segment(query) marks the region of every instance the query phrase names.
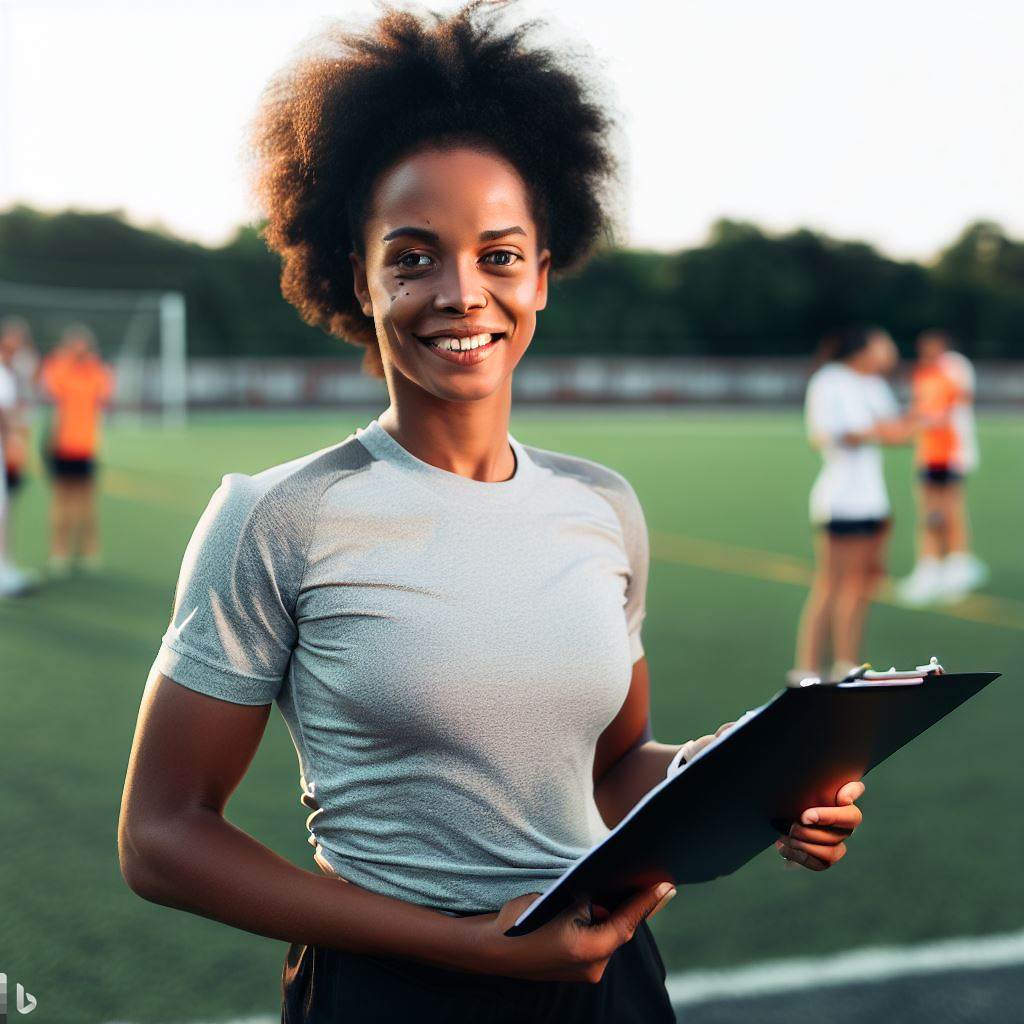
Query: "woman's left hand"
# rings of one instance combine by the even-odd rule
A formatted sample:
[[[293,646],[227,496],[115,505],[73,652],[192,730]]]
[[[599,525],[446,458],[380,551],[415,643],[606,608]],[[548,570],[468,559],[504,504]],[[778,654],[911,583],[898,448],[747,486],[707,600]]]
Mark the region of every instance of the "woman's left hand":
[[[800,820],[791,826],[787,837],[775,842],[776,847],[787,864],[801,865],[811,870],[822,871],[837,863],[846,853],[845,841],[862,821],[862,814],[854,802],[864,794],[865,786],[860,780],[844,785],[838,792],[835,806],[809,808],[802,813]]]

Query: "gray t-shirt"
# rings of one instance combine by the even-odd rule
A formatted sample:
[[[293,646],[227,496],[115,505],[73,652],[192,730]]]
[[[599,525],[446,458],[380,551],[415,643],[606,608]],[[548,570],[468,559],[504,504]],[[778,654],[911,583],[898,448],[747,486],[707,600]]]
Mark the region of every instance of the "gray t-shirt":
[[[623,705],[641,645],[649,556],[647,526],[636,493],[622,474],[592,461],[521,444],[509,433],[517,467],[506,482],[481,482],[432,466],[409,453],[375,419],[343,442],[253,475],[227,473],[199,521],[184,554],[172,616],[153,666],[183,686],[226,701],[250,705],[278,704],[296,748],[310,844],[336,874],[370,890],[448,912],[486,912],[523,893],[543,890],[608,831],[593,800],[592,770],[596,741]]]

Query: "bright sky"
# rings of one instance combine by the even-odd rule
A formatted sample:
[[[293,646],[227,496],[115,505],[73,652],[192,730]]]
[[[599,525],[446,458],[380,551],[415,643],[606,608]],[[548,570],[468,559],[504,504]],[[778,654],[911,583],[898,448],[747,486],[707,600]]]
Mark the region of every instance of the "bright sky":
[[[994,218],[1019,237],[1024,233],[1024,74],[1021,69],[1024,5],[1011,0],[866,0],[843,4],[818,0],[641,0],[604,4],[589,0],[525,0],[519,16],[546,15],[558,38],[583,38],[601,58],[624,123],[630,173],[627,218],[631,244],[669,249],[699,242],[719,215],[753,220],[772,230],[807,225],[844,237],[868,239],[895,256],[929,257],[975,217]],[[241,160],[244,128],[265,82],[325,17],[371,18],[377,9],[370,0],[258,0],[150,2],[139,0],[0,0],[0,210],[20,200],[43,208],[124,209],[136,224],[163,223],[178,234],[216,244],[254,215],[247,202]],[[447,11],[457,5],[441,0],[430,6]]]

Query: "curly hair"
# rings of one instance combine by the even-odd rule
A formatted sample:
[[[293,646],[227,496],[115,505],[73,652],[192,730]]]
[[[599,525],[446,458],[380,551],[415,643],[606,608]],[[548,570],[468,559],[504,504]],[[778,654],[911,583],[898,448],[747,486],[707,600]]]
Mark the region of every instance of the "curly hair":
[[[622,171],[611,138],[616,119],[590,88],[578,53],[524,46],[525,36],[543,22],[536,19],[504,30],[496,24],[498,14],[516,0],[472,0],[455,13],[419,15],[380,3],[384,13],[366,30],[354,30],[335,20],[266,86],[250,128],[253,197],[266,222],[261,233],[268,246],[282,257],[281,291],[306,322],[365,349],[362,370],[375,378],[384,376],[375,330],[356,299],[349,252],[363,253],[363,227],[375,180],[384,170],[420,149],[469,145],[507,158],[523,179],[542,246],[551,249],[551,277],[578,270],[602,240],[614,244],[613,192]]]

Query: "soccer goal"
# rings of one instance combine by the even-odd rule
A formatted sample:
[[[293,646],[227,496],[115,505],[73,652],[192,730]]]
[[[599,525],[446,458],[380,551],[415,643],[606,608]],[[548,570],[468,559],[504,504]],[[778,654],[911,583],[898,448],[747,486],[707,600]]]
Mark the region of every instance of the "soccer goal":
[[[185,298],[180,292],[168,292],[56,287],[0,280],[0,317],[18,316],[29,322],[35,344],[43,355],[57,344],[63,329],[73,324],[85,324],[95,334],[102,357],[114,367],[117,379],[113,411],[119,418],[145,422],[155,421],[171,428],[185,425],[187,406],[187,347]]]

